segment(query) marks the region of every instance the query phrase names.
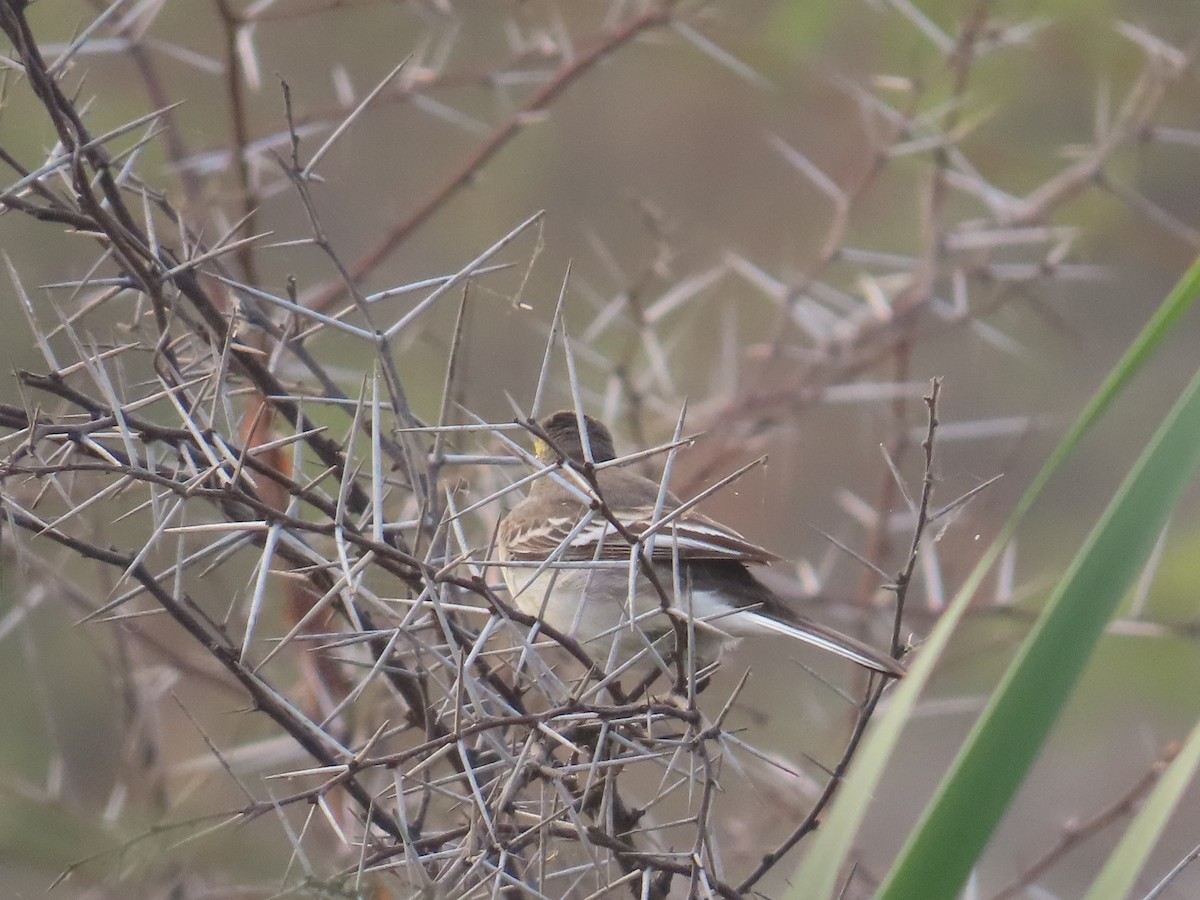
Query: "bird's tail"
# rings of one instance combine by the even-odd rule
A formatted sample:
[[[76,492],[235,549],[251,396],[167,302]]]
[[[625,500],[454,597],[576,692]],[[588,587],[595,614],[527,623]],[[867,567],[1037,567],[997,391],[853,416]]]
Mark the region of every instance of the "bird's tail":
[[[756,631],[784,635],[823,649],[872,670],[898,679],[905,673],[905,669],[898,661],[860,641],[821,624],[796,616],[794,621],[786,621],[752,610],[742,610],[737,615],[740,632]]]

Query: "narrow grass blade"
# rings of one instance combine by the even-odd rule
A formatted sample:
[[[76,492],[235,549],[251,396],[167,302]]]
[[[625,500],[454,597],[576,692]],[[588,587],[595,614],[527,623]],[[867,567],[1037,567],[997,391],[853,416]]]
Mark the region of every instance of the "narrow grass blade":
[[[1131,896],[1137,876],[1142,870],[1160,835],[1200,766],[1200,723],[1196,723],[1182,749],[1166,770],[1141,810],[1126,831],[1121,841],[1090,888],[1085,900],[1106,900],[1110,898]]]
[[[1200,373],[1177,402],[1118,491],[1046,605],[914,831],[877,896],[883,900],[919,897],[956,897],[1039,752],[1086,663],[1123,597],[1137,580],[1175,506],[1200,467]]]
[[[968,577],[918,653],[917,659],[891,697],[888,709],[872,726],[828,818],[823,822],[792,882],[791,898],[817,898],[834,896],[870,803],[912,711],[953,633],[990,569],[1001,556],[1020,523],[1054,473],[1070,455],[1175,326],[1200,291],[1200,258],[1196,259],[1110,373],[1038,473],[997,536]]]

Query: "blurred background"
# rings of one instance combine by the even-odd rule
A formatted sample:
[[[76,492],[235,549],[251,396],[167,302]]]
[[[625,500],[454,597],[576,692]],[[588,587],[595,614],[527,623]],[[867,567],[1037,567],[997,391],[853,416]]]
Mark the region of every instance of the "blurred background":
[[[535,2],[40,2],[29,13],[44,54],[52,59],[105,10],[112,10],[72,60],[64,83],[89,100],[89,125],[99,134],[170,103],[179,103],[138,162],[139,173],[210,240],[254,210],[244,230],[280,244],[310,237],[310,219],[275,155],[290,156],[282,83],[287,83],[304,160],[396,65],[408,61],[322,159],[311,192],[328,243],[369,293],[460,270],[535,212],[546,214],[493,259],[511,267],[471,282],[456,403],[492,423],[530,412],[557,301],[570,268],[562,310],[589,410],[611,421],[623,452],[669,439],[686,400],[685,432],[703,435],[675,461],[674,489],[691,495],[765,453],[770,460],[706,502],[703,509],[792,561],[774,573],[809,613],[885,646],[892,612],[879,578],[822,534],[831,535],[891,574],[902,567],[913,527],[882,446],[912,493],[919,492],[929,379],[942,378],[934,507],[1003,476],[929,531],[904,630],[918,644],[1064,429],[1200,248],[1200,109],[1194,5],[1180,0],[1125,2],[725,2],[678,4]],[[0,865],[6,896],[34,896],[72,863],[102,853],[56,890],[69,896],[108,896],[124,855],[112,849],[154,824],[142,801],[113,794],[136,759],[107,662],[116,650],[106,625],[68,626],[83,614],[62,597],[16,600],[31,575],[5,560],[0,588],[0,720]],[[1106,812],[1123,822],[1143,780],[1197,716],[1197,508],[1193,497],[1163,540],[1154,575],[1101,646],[1051,742],[982,862],[974,896],[1075,896],[1095,873],[1120,830],[1098,828],[1044,872],[1022,874],[1078,825]],[[878,797],[860,849],[863,892],[887,867],[1045,595],[1196,364],[1200,324],[1193,315],[1038,503],[956,642]],[[853,711],[776,642],[747,642],[727,661],[712,694],[723,698],[752,661],[751,681],[735,715],[759,749],[796,764],[837,761]],[[202,815],[213,778],[193,713],[228,747],[268,739],[225,683],[146,664],[144,690],[181,699],[158,707],[172,778],[160,786],[170,821]],[[87,239],[9,212],[0,218],[0,244],[48,322],[83,299],[40,286],[84,277],[96,256]],[[289,847],[273,818],[171,849],[169,865],[227,884],[270,884],[288,864]],[[802,818],[810,793],[750,772],[750,786],[730,791],[726,847],[733,866],[750,864]],[[333,311],[344,307],[328,257],[311,244],[257,249],[228,263],[263,290]],[[458,302],[447,297],[402,333],[396,359],[416,416],[437,420]],[[55,134],[10,64],[0,127],[4,150],[32,169],[52,150]],[[10,370],[45,370],[5,276],[0,344]],[[312,346],[352,397],[364,377],[364,355],[353,337],[328,330]],[[1194,803],[1163,837],[1147,887],[1198,842]],[[513,475],[465,465],[445,472],[466,503]],[[571,405],[563,352],[555,347],[541,413]],[[80,320],[88,333],[112,341],[129,319],[103,308]],[[413,308],[415,294],[378,301],[371,312],[384,327]],[[1166,896],[1197,896],[1200,876],[1184,874]],[[4,402],[27,402],[9,377],[0,381]],[[497,449],[482,437],[462,440],[462,453]]]

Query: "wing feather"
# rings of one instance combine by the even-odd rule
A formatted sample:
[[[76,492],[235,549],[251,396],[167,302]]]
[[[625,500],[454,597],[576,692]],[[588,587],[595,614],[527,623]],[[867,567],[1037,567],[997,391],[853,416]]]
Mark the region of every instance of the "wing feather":
[[[652,506],[613,510],[613,514],[631,536],[639,539],[653,531],[653,559],[669,562],[677,552],[680,559],[723,560],[767,564],[781,560],[778,556],[730,529],[701,514],[689,511],[665,525],[655,528]],[[507,558],[518,561],[542,560],[554,553],[563,560],[605,559],[609,560],[629,558],[630,546],[627,540],[610,521],[598,515],[581,529],[576,530],[587,509],[581,506],[577,517],[555,516],[536,523],[529,521],[510,527],[504,535]]]

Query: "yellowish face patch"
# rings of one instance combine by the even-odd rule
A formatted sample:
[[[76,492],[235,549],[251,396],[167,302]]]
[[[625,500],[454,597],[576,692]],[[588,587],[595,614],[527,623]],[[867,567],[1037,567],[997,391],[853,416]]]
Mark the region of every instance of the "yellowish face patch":
[[[553,454],[547,443],[540,438],[535,437],[533,447],[534,453],[537,458],[541,460],[548,460]]]

